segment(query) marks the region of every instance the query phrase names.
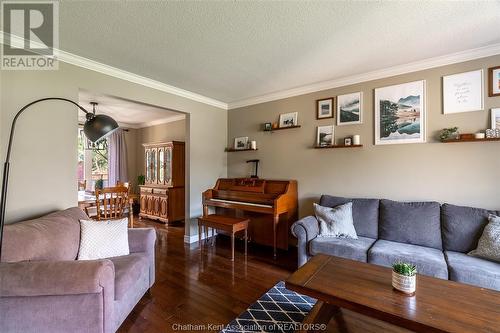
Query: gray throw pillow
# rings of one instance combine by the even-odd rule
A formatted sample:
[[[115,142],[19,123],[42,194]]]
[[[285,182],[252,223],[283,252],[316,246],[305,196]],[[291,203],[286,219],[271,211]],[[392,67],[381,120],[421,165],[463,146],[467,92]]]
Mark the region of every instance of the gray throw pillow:
[[[477,249],[474,250],[468,253],[469,255],[478,257],[498,262],[500,262],[500,217],[493,215],[489,215],[489,222],[484,229],[482,236],[479,240]]]
[[[316,217],[319,222],[319,226],[320,232],[318,237],[328,237],[347,238],[358,239],[356,231],[354,227],[352,213],[352,202],[348,202],[348,203],[331,208],[329,207],[324,207],[317,204],[314,204],[315,213]]]

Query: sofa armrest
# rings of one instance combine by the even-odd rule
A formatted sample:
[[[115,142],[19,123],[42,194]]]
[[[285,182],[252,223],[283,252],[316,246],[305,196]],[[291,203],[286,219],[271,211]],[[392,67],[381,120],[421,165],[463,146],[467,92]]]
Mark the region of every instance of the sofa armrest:
[[[144,252],[148,253],[153,252],[154,254],[154,250],[156,239],[156,231],[152,228],[134,228],[132,229],[128,229],[128,237],[130,253]]]
[[[47,261],[4,263],[0,263],[0,297],[5,297],[73,295],[82,294],[100,293],[106,290],[106,294],[114,295],[114,264],[109,260],[91,260],[87,261]]]
[[[151,228],[134,228],[128,230],[128,234],[129,246],[130,253],[135,253],[140,252],[147,253],[150,265],[149,269],[150,283],[149,282],[150,287],[154,284],[155,280],[155,253],[156,233],[155,229]]]
[[[308,244],[312,239],[316,238],[319,233],[319,224],[317,220],[314,216],[308,216],[294,223],[291,228],[292,233],[298,240],[297,244],[298,252],[298,267],[299,267],[306,263],[309,258],[308,249]]]

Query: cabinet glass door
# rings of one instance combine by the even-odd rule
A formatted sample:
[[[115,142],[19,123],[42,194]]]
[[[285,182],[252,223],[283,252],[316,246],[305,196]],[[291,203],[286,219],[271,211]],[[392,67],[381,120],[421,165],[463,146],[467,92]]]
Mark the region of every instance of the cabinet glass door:
[[[170,185],[172,185],[172,146],[169,146],[165,147],[165,184]]]
[[[164,148],[159,148],[158,151],[158,183],[160,184],[164,184],[165,180],[165,152]]]
[[[145,152],[145,160],[146,166],[145,164],[146,174],[146,180],[145,178],[146,183],[151,183],[151,151],[150,149],[146,149]]]
[[[157,181],[157,172],[158,168],[157,159],[157,150],[158,149],[155,148],[151,149],[151,183],[156,183]]]

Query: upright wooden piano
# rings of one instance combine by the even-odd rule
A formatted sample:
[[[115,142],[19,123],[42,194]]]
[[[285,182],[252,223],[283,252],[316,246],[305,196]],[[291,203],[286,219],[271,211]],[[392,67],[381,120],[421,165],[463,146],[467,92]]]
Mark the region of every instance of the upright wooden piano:
[[[271,180],[252,178],[222,178],[217,180],[215,187],[203,192],[203,215],[208,215],[209,207],[215,207],[217,214],[240,217],[246,217],[250,219],[249,230],[249,239],[256,243],[273,247],[273,253],[276,258],[276,248],[287,250],[291,224],[297,220],[298,208],[297,182],[293,180]]]

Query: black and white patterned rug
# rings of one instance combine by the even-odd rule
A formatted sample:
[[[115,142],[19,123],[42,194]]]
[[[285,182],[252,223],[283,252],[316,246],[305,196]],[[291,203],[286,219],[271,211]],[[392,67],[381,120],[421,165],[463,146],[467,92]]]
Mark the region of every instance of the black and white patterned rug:
[[[278,332],[283,333],[294,332],[312,308],[316,302],[316,299],[296,293],[285,288],[285,282],[281,281],[272,288],[245,311],[227,325],[220,333],[271,332]]]

